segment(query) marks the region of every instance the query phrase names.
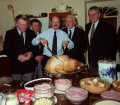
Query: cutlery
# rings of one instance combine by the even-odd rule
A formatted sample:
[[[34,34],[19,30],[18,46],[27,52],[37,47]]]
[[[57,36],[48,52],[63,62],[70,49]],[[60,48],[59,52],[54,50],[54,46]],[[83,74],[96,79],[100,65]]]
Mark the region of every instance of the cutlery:
[[[60,59],[55,55],[54,55],[50,48],[45,44],[44,45],[52,54],[54,56],[58,59]]]

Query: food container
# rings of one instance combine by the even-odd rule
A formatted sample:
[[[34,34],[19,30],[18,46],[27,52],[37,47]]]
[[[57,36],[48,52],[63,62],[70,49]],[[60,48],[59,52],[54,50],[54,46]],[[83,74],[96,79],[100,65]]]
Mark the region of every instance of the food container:
[[[67,7],[67,5],[59,4],[61,5],[57,5],[56,8],[57,11],[65,11]]]
[[[120,105],[120,102],[111,100],[99,100],[97,101],[96,101],[92,104],[95,105]]]
[[[120,81],[116,80],[112,82],[113,89],[119,92],[120,92]]]
[[[64,91],[72,86],[72,79],[68,78],[58,78],[60,79],[55,79],[55,88],[60,91]]]
[[[34,102],[34,105],[55,105],[53,101],[51,99],[45,98],[41,98],[37,100]]]
[[[112,90],[110,91],[105,91],[101,93],[101,97],[104,99],[114,100],[119,101],[120,101],[120,93],[116,91]]]
[[[110,83],[112,83],[116,78],[116,63],[117,65],[116,61],[108,60],[99,60],[98,62],[98,66],[99,76],[101,79],[105,79],[106,80]]]
[[[79,81],[81,87],[87,90],[91,93],[95,94],[99,94],[104,91],[108,90],[110,87],[110,83],[105,80],[101,81],[105,84],[105,87],[101,87],[98,85],[90,85],[86,83],[86,82],[90,80],[92,78],[85,78],[81,80],[80,79],[80,83]]]
[[[17,91],[15,90],[17,89],[5,89],[7,90],[3,90],[1,93],[2,99],[2,101],[0,105],[19,105],[19,101],[17,97],[17,94],[13,92]]]
[[[88,91],[79,87],[72,87],[68,89],[65,91],[65,94],[68,100],[73,104],[78,105],[82,103],[83,101],[87,99],[88,95]]]
[[[54,88],[52,84],[50,83],[39,83],[41,84],[36,84],[34,87],[34,97],[38,99],[39,98],[50,98],[54,96]]]
[[[38,78],[40,79],[35,79],[28,82],[24,84],[24,88],[27,90],[34,90],[34,85],[38,84],[39,83],[51,83],[52,79],[50,78]]]

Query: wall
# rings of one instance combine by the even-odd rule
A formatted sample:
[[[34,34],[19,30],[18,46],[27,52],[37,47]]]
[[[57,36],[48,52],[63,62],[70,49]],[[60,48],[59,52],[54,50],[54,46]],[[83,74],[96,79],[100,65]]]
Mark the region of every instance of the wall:
[[[55,6],[60,4],[62,3],[70,6],[74,8],[73,9],[77,11],[78,12],[78,16],[77,17],[79,25],[83,27],[84,28],[85,23],[85,19],[84,0],[51,0],[53,1],[49,0],[4,0],[0,1],[0,10],[3,12],[0,12],[0,17],[1,15],[0,22],[0,34],[4,36],[7,30],[11,29],[14,25],[13,17],[12,15],[12,11],[8,10],[7,6],[10,4],[14,7],[14,12],[15,16],[19,14],[31,14],[37,16],[43,12],[51,13],[51,9],[55,7]]]

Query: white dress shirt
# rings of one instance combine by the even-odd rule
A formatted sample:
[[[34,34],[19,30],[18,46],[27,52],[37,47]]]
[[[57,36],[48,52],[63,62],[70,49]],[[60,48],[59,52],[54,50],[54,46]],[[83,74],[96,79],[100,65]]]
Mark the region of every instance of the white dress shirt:
[[[89,46],[90,44],[91,33],[93,25],[93,24],[92,22],[91,26],[88,36]],[[95,30],[98,24],[99,20],[95,23],[94,24],[94,25]]]
[[[74,47],[74,43],[70,40],[67,34],[63,31],[59,29],[57,31],[56,29],[57,43],[57,55],[62,55],[63,53],[63,47],[62,49],[63,46],[62,45],[63,41],[68,41],[69,42],[67,46],[67,48],[72,49]],[[32,43],[34,46],[39,44],[40,42],[39,38],[43,38],[47,40],[48,44],[48,47],[52,50],[53,39],[54,33],[55,30],[52,28],[50,28],[44,31],[38,35],[37,36],[37,37],[32,40]],[[50,51],[44,46],[43,52],[43,56],[44,55],[51,57],[52,55]]]

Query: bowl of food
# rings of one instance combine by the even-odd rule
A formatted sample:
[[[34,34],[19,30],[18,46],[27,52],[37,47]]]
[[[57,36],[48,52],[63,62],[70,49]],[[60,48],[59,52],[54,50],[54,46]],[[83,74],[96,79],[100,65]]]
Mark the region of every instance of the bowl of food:
[[[57,80],[56,78],[54,82],[55,86],[55,90],[56,89],[60,91],[64,91],[71,87],[72,85],[72,79],[68,78],[58,78]]]
[[[79,81],[81,87],[87,90],[91,93],[95,94],[99,94],[103,92],[103,91],[107,91],[110,87],[110,83],[105,80],[101,80],[101,79],[97,77],[94,77],[90,78],[85,78],[81,80],[80,79],[80,83]]]
[[[107,99],[112,100],[120,101],[120,93],[116,91],[112,90],[110,91],[105,91],[100,94],[103,99]]]
[[[94,102],[93,105],[120,105],[120,102],[112,100],[98,100]]]
[[[114,89],[115,90],[119,92],[120,92],[120,81],[116,80],[112,82],[112,85]]]
[[[50,78],[38,78],[40,79],[35,79],[28,82],[24,84],[24,88],[27,90],[34,90],[34,85],[40,83],[51,83],[52,79]]]
[[[41,98],[37,100],[34,102],[34,105],[55,105],[55,104],[51,99],[45,98]]]
[[[36,84],[34,87],[34,97],[38,99],[41,98],[52,98],[54,95],[54,88],[52,84],[50,83],[39,83],[41,84]]]
[[[78,105],[82,103],[83,101],[87,99],[88,95],[88,91],[82,88],[78,87],[72,87],[68,89],[65,91],[66,98],[73,104]]]

